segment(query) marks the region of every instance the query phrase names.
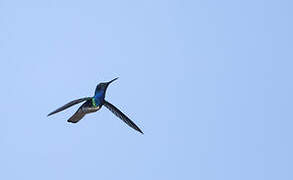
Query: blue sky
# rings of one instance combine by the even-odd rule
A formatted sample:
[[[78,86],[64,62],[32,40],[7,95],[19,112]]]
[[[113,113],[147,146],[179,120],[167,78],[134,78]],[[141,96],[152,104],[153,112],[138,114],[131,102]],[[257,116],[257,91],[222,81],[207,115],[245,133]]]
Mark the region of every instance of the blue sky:
[[[1,115],[0,138],[0,179],[71,179],[120,179],[137,180],[162,179],[175,180],[179,179],[224,180],[293,179],[292,134],[292,76],[293,23],[292,1],[262,1],[258,0],[238,1],[192,0],[98,1],[46,0],[42,1],[30,0],[26,1],[0,0],[0,66],[1,98],[0,109]],[[73,99],[92,95],[97,83],[110,80],[115,77],[121,77],[108,88],[106,99],[117,106],[139,125],[146,134],[141,135],[128,127],[105,108],[94,114],[90,114],[77,124],[70,124],[65,122],[79,106],[72,108],[49,118],[45,116],[53,110]]]

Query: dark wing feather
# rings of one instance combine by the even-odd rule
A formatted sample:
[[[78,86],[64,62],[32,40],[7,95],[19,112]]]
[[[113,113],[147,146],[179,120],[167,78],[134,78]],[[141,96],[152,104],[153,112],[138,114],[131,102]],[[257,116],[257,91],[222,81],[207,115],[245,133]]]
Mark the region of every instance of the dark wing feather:
[[[90,99],[92,98],[90,97],[84,97],[86,98],[81,98],[70,102],[61,107],[50,113],[47,115],[49,116],[64,110],[74,105]]]
[[[106,106],[106,108],[107,108],[118,117],[122,120],[128,125],[139,132],[143,134],[143,133],[139,128],[138,126],[133,123],[135,122],[133,122],[124,114],[117,108],[113,105],[110,103],[106,101],[104,101],[104,106]]]
[[[70,117],[67,121],[72,123],[76,123],[83,118],[86,114],[82,109],[82,105],[75,113],[74,115]]]

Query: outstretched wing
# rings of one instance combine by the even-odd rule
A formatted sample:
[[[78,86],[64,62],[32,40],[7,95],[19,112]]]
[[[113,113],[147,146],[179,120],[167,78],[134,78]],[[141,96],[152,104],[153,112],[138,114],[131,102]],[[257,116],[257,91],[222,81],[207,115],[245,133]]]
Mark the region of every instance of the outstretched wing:
[[[86,98],[81,98],[70,102],[61,107],[50,113],[47,115],[49,116],[64,110],[74,105],[90,99],[92,98],[90,97],[84,97]]]
[[[143,133],[135,123],[130,120],[127,116],[120,111],[120,110],[110,103],[106,101],[104,101],[104,106],[106,106],[106,108],[107,108],[118,117],[122,120],[128,125],[139,132],[143,134]]]

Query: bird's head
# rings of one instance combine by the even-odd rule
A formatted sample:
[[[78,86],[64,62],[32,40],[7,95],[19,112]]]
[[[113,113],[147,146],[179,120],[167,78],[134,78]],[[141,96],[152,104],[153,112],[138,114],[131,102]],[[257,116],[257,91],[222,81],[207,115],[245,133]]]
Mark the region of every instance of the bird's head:
[[[118,79],[118,78],[119,77],[115,78],[112,80],[108,82],[99,83],[96,88],[95,93],[95,94],[100,93],[105,93],[107,89],[107,88],[109,85],[110,84],[114,81]]]

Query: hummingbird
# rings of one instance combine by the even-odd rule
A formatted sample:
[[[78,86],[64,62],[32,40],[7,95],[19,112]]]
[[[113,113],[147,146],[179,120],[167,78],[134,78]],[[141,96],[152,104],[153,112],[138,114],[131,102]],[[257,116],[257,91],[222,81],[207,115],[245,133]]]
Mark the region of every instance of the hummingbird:
[[[71,123],[76,123],[82,119],[86,114],[93,113],[101,109],[102,106],[104,106],[108,109],[119,118],[124,121],[127,125],[139,132],[143,134],[143,133],[140,128],[123,113],[111,103],[105,100],[106,91],[109,85],[110,84],[114,81],[118,79],[119,78],[114,78],[114,79],[108,82],[99,83],[96,87],[94,96],[92,97],[86,97],[74,100],[70,102],[50,113],[46,116],[50,116],[54,114],[64,110],[70,107],[79,103],[84,102],[78,109],[67,121]]]

